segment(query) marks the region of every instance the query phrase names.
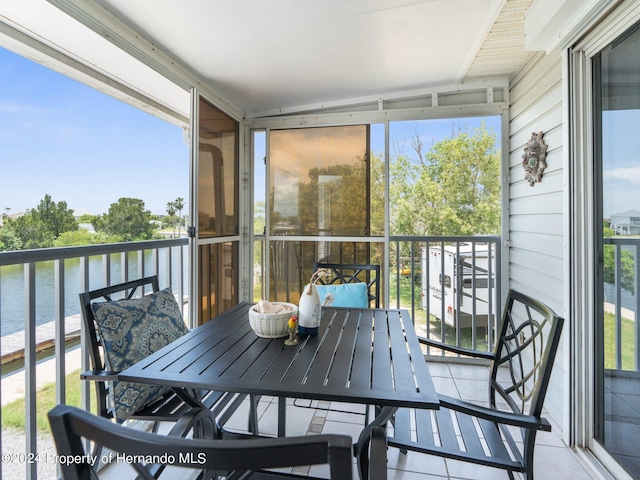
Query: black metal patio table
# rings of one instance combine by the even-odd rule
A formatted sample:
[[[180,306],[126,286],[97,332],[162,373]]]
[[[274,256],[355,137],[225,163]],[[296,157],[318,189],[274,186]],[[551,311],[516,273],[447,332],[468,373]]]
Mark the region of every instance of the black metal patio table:
[[[406,310],[323,307],[318,336],[303,337],[297,346],[285,346],[283,338],[270,339],[258,337],[249,326],[248,313],[251,303],[241,303],[170,344],[119,374],[118,378],[124,381],[168,385],[178,392],[210,389],[229,392],[275,396],[281,399],[279,413],[279,435],[284,435],[285,398],[337,401],[376,406],[376,416],[363,430],[354,449],[364,479],[368,473],[367,445],[374,427],[386,424],[398,407],[437,409],[439,402],[410,317]]]

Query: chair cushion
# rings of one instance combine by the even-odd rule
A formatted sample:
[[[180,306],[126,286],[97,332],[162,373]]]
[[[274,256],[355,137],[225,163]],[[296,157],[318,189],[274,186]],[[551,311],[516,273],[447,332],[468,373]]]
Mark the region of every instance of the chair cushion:
[[[92,306],[99,334],[104,346],[106,367],[110,370],[119,372],[133,365],[188,332],[177,303],[171,290],[167,288],[140,298],[107,302],[94,302]],[[120,421],[127,419],[142,407],[151,403],[168,391],[168,387],[116,381],[111,386],[111,392],[116,418]]]
[[[329,285],[316,285],[321,304],[323,304],[326,294],[331,292],[334,296],[334,300],[331,306],[340,307],[346,307],[369,308],[367,286],[364,282],[354,283]]]

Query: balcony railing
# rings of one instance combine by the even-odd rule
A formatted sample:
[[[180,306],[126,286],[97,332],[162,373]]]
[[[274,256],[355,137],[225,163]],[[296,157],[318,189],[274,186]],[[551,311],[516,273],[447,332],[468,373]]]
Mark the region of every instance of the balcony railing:
[[[613,237],[604,239],[604,308],[605,312],[604,333],[606,347],[605,356],[605,369],[610,370],[640,372],[640,328],[636,317],[640,311],[640,296],[636,290],[640,276],[640,238]]]
[[[80,292],[157,273],[161,288],[170,287],[179,298],[184,300],[188,291],[188,271],[187,238],[153,241],[24,251],[0,252],[0,320],[2,327],[2,380],[11,370],[24,369],[25,401],[25,430],[26,454],[23,458],[38,458],[36,419],[37,414],[36,363],[44,357],[55,359],[55,378],[57,403],[66,403],[66,368],[65,361],[67,348],[85,341],[80,334],[78,318],[80,308],[78,296]],[[25,462],[26,478],[37,478],[38,462]],[[89,403],[89,385],[83,385],[81,402],[85,409]],[[9,347],[8,335],[18,338],[19,345]],[[50,335],[44,341],[38,331],[48,328]],[[88,358],[83,353],[81,369],[88,367]],[[179,302],[185,314],[184,302]],[[2,392],[2,381],[0,379],[0,395]]]
[[[320,240],[280,237],[271,237],[269,252],[270,273],[265,276],[265,237],[257,236],[254,246],[262,255],[254,280],[258,285],[255,291],[255,299],[266,298],[297,303],[299,294],[311,275],[313,262],[321,259],[335,263],[365,264],[370,263],[382,265],[382,277],[383,304],[409,310],[420,336],[474,349],[487,351],[492,349],[494,331],[501,314],[501,240],[499,236],[391,236],[389,242],[389,267],[384,267],[385,243],[379,240],[336,241],[329,238]],[[427,354],[442,355],[441,351],[429,350]],[[267,276],[270,282],[269,286],[261,284]]]
[[[390,306],[409,309],[419,337],[436,339],[446,343],[489,352],[493,347],[495,329],[501,315],[501,253],[499,236],[471,236],[467,237],[429,236],[420,237],[410,236],[393,236],[390,240],[390,268],[389,289]],[[429,355],[444,355],[443,351],[428,348],[425,353]]]
[[[36,363],[43,355],[55,359],[56,401],[65,404],[66,349],[81,341],[77,324],[70,326],[73,316],[79,317],[79,292],[152,274],[158,274],[161,287],[169,286],[182,299],[187,291],[187,239],[180,239],[28,251],[4,252],[0,254],[0,317],[4,335],[10,330],[23,340],[23,351],[15,355],[18,359],[3,365],[4,376],[11,369],[24,368],[26,435],[26,453],[36,455]],[[394,236],[389,239],[389,272],[383,274],[383,287],[387,292],[389,306],[409,309],[420,336],[480,350],[491,350],[493,343],[493,333],[501,309],[500,268],[500,237],[436,237]],[[377,258],[384,258],[381,242],[370,248],[358,248],[350,243],[345,250],[368,252]],[[47,342],[41,342],[37,333],[43,324],[50,324],[52,332]],[[37,464],[26,464],[28,478],[37,478]],[[89,385],[83,385],[82,403],[85,408],[89,405]],[[300,282],[300,268],[282,268],[297,277],[289,283]],[[295,242],[284,242],[283,253],[288,247],[295,248]],[[438,350],[425,350],[429,355],[444,355]],[[84,356],[82,368],[87,368],[87,360]],[[2,355],[7,359],[8,352],[3,348]],[[364,261],[358,257],[356,263]]]

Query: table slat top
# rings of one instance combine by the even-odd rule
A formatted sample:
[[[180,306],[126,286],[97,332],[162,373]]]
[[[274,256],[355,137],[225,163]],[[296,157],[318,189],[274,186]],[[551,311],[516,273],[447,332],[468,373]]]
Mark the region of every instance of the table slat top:
[[[422,408],[438,408],[437,395],[407,310],[380,309],[324,308],[318,336],[301,337],[298,346],[285,346],[283,338],[272,339],[260,338],[251,330],[248,319],[248,310],[253,304],[243,303],[184,336],[121,373],[118,378],[123,381],[158,384],[178,387],[312,399]]]

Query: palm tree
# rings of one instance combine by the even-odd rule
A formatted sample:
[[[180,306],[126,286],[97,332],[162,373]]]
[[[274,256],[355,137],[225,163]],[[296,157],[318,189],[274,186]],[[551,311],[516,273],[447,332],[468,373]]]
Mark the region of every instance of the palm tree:
[[[173,203],[173,204],[175,208],[179,213],[178,232],[178,236],[180,236],[180,229],[183,223],[182,216],[181,212],[184,207],[184,200],[182,197],[178,197]]]
[[[175,202],[168,202],[166,207],[166,211],[171,220],[171,224],[173,225],[173,237],[171,238],[175,237],[175,223],[176,225],[175,218],[176,210],[176,206]]]

